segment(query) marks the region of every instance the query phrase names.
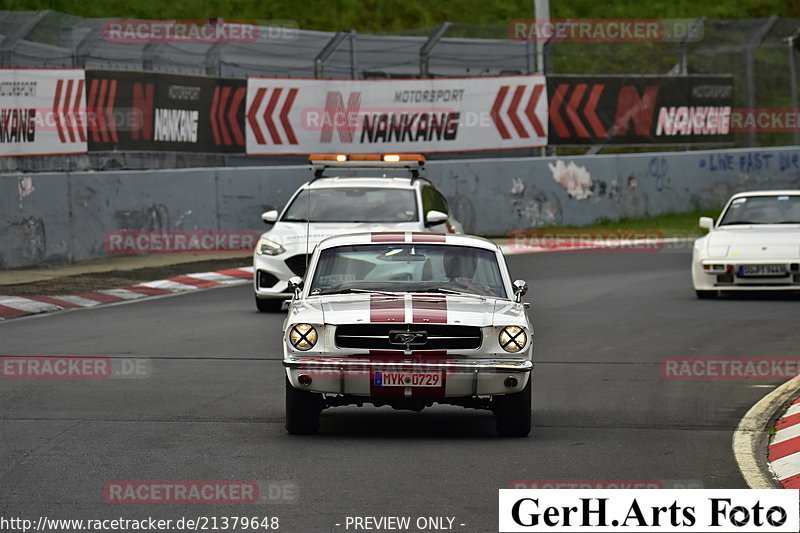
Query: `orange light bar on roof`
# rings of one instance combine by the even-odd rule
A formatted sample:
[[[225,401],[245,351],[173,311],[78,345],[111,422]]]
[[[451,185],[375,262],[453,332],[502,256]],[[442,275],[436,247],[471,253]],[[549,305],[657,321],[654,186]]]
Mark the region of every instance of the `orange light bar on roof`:
[[[309,154],[309,162],[317,161],[318,162],[330,161],[343,162],[351,161],[356,162],[386,162],[390,163],[407,162],[416,162],[422,164],[425,162],[425,157],[421,154],[353,154],[349,155],[345,154]]]

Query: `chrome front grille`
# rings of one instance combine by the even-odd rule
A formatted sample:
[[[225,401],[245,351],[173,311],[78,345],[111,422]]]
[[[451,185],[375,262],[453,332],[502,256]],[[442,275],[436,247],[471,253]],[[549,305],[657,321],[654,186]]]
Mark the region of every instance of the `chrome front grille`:
[[[343,348],[380,350],[451,350],[464,349],[469,350],[476,349],[481,346],[482,337],[481,328],[474,326],[435,324],[348,324],[337,326],[335,334],[336,347]],[[412,333],[417,335],[408,335]]]

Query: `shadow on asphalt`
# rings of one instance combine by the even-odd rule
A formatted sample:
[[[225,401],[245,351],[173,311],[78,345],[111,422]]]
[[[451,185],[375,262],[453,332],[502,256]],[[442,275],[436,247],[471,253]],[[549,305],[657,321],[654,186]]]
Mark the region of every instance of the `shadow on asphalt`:
[[[317,438],[350,436],[364,438],[418,439],[422,438],[437,439],[447,438],[476,439],[500,439],[495,429],[495,417],[490,411],[468,410],[435,407],[426,409],[419,413],[408,411],[398,411],[387,407],[379,408],[366,406],[362,408],[331,408],[324,410],[320,418],[321,428]],[[531,435],[536,433],[535,423]]]

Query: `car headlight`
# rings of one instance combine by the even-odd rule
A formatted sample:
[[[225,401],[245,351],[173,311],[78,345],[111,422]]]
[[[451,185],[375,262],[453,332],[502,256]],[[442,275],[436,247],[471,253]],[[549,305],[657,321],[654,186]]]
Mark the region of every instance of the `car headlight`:
[[[526,347],[528,340],[527,334],[524,328],[517,326],[506,326],[501,331],[499,335],[499,342],[501,347],[506,351],[512,353],[516,353],[521,351]]]
[[[264,238],[260,238],[256,246],[255,252],[259,255],[268,255],[273,256],[278,255],[286,251],[284,247],[278,243]]]
[[[296,350],[307,351],[314,347],[317,342],[318,337],[316,329],[310,324],[304,323],[296,324],[291,327],[289,338],[292,345]]]

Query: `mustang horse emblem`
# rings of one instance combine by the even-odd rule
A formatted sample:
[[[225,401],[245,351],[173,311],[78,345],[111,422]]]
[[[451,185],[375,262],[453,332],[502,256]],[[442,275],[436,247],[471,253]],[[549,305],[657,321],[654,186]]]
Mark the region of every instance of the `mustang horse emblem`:
[[[407,347],[414,345],[423,345],[427,343],[427,333],[423,331],[390,331],[389,336],[389,342],[392,344],[401,344]]]

